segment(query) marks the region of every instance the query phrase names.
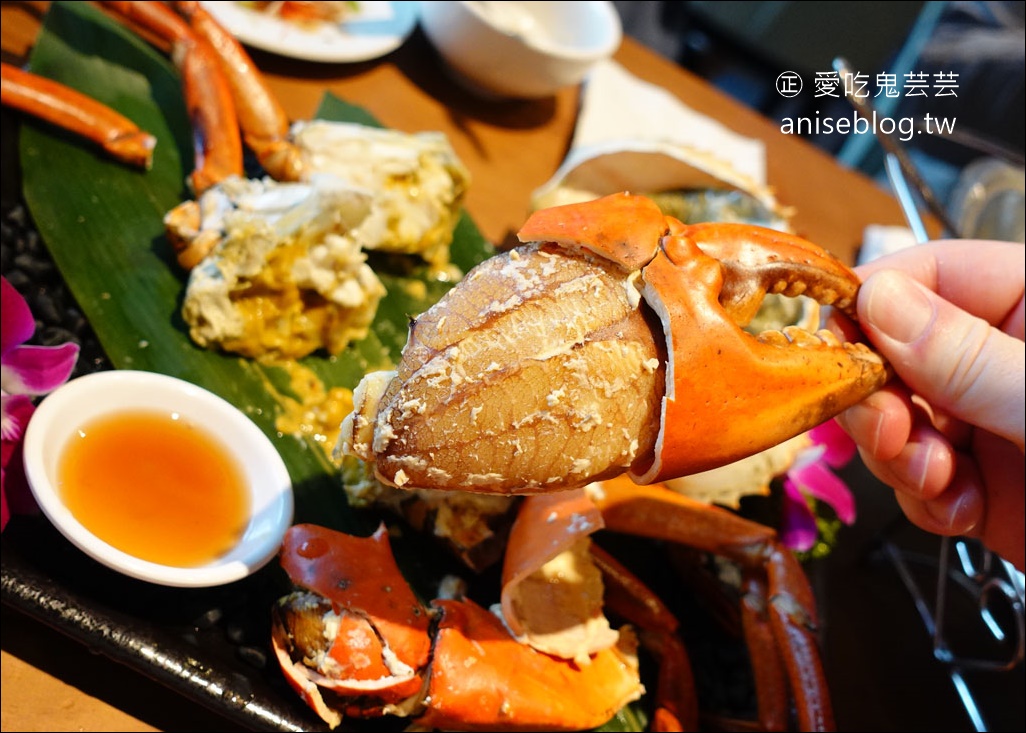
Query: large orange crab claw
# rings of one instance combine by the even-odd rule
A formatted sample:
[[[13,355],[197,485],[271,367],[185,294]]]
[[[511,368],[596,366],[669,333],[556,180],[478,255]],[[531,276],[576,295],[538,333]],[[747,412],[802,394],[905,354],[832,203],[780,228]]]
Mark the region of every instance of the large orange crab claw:
[[[849,313],[860,282],[852,271],[821,248],[795,236],[759,227],[730,224],[686,225],[663,214],[651,199],[625,193],[533,213],[518,234],[523,245],[483,263],[414,323],[398,371],[369,375],[354,394],[354,410],[342,427],[341,450],[374,462],[379,479],[396,486],[514,493],[576,487],[626,472],[642,485],[711,469],[759,452],[807,430],[851,406],[884,384],[889,372],[880,357],[861,344],[842,343],[829,331],[811,333],[795,327],[753,335],[743,330],[767,293],[805,296]]]

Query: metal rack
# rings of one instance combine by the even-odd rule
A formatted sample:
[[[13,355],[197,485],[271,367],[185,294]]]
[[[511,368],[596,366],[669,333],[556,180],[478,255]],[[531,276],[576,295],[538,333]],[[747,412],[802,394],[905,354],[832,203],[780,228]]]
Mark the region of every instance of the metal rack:
[[[943,537],[937,558],[901,548],[889,535],[881,543],[881,550],[893,566],[909,593],[926,631],[931,637],[934,658],[943,665],[975,730],[980,732],[989,730],[983,713],[972,692],[965,673],[969,671],[1008,672],[1023,662],[1026,645],[1026,623],[1024,619],[1024,576],[1010,564],[971,539]],[[949,607],[955,593],[965,594],[978,608],[980,622],[999,646],[1007,651],[1007,657],[983,657],[958,653],[954,650],[945,625]],[[913,565],[936,570],[936,588],[933,597],[915,576]]]

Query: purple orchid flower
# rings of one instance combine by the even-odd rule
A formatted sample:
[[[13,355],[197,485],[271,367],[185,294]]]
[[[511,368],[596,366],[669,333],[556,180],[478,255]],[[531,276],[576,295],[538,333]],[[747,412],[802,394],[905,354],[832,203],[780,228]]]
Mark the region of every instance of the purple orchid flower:
[[[25,479],[21,456],[22,442],[27,425],[35,409],[34,398],[48,393],[68,380],[77,361],[80,347],[72,342],[50,347],[24,344],[35,334],[35,322],[27,303],[6,278],[0,276],[0,400],[2,407],[0,418],[0,438],[2,442],[0,461],[0,532],[6,527],[12,513],[30,513],[37,510]]]
[[[780,535],[783,543],[794,550],[807,551],[813,547],[818,536],[816,520],[807,497],[825,502],[832,507],[841,521],[849,525],[855,521],[856,513],[854,498],[848,486],[830,469],[843,467],[854,457],[856,450],[855,442],[831,419],[808,432],[813,444],[800,454],[786,474],[783,482],[784,490],[783,513]]]

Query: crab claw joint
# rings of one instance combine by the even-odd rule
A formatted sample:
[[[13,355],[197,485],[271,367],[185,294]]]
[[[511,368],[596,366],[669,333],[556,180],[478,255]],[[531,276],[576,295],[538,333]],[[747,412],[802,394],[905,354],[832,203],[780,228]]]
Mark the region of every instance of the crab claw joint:
[[[344,421],[339,450],[373,462],[380,480],[395,486],[515,493],[572,488],[627,472],[638,483],[647,484],[718,467],[766,449],[822,423],[884,385],[890,373],[882,359],[862,344],[843,343],[829,331],[810,332],[794,326],[753,335],[743,330],[768,294],[802,295],[851,315],[859,281],[854,272],[821,248],[798,237],[766,228],[736,224],[686,224],[666,215],[647,197],[618,194],[588,202],[535,211],[517,235],[523,244],[481,264],[413,324],[397,371],[368,375],[354,394],[354,411]]]

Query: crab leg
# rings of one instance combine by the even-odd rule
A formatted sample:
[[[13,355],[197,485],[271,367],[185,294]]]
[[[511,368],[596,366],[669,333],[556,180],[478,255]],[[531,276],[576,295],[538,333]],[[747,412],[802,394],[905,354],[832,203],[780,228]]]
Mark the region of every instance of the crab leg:
[[[802,730],[831,730],[834,726],[832,709],[818,648],[815,601],[808,580],[794,555],[779,544],[773,529],[749,521],[723,509],[699,502],[657,485],[637,486],[623,476],[597,484],[591,496],[602,513],[607,529],[662,540],[685,543],[698,549],[724,556],[740,564],[747,575],[765,574],[768,579],[766,612],[775,645],[782,654]],[[756,614],[743,612],[742,618],[749,623],[760,620]],[[773,677],[771,672],[755,674],[758,681]],[[778,691],[770,689],[765,693],[779,700]],[[753,656],[753,665],[761,661]]]
[[[787,670],[774,634],[766,601],[770,597],[763,575],[747,572],[742,581],[742,600],[741,604],[742,624],[746,645],[753,660],[752,669],[757,696],[758,715],[764,730],[784,730],[787,725],[788,697]]]
[[[190,184],[196,196],[231,175],[241,175],[243,171],[242,146],[237,116],[230,89],[213,48],[190,28],[186,22],[162,2],[136,2],[104,0],[100,5],[121,20],[143,28],[171,46],[171,56],[182,77],[183,91],[193,130],[195,169],[190,177]]]
[[[264,169],[274,178],[281,181],[297,181],[301,179],[302,167],[299,153],[289,139],[289,120],[285,111],[244,48],[235,37],[195,0],[174,2],[175,7],[189,23],[194,31],[209,42],[214,49],[229,84],[245,143],[256,155]]]
[[[6,63],[0,63],[0,74],[3,105],[18,109],[95,142],[114,158],[127,164],[149,169],[156,140],[152,135],[139,129],[133,122],[112,109],[69,87],[41,76],[24,71]]]
[[[610,554],[594,544],[591,550],[593,560],[602,573],[605,584],[605,604],[607,609],[626,619],[639,630],[639,642],[659,659],[659,671],[651,729],[655,731],[697,731],[699,726],[699,706],[692,667],[683,643],[678,633],[678,620],[661,600],[638,578]]]

